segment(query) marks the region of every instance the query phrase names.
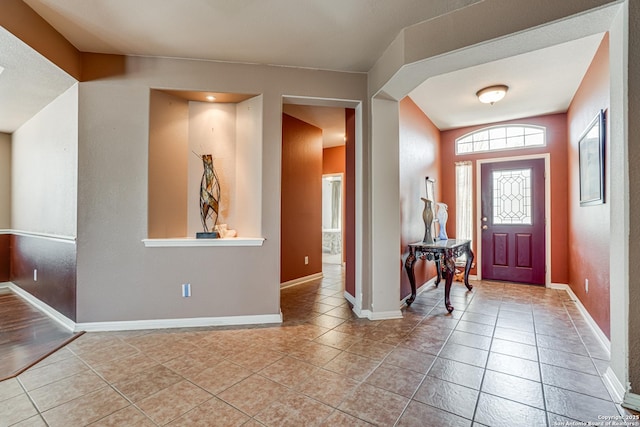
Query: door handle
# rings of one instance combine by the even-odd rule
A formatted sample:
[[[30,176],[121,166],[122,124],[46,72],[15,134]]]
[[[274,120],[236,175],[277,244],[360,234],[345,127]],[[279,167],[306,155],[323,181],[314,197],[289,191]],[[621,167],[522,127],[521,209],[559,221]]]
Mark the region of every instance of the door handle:
[[[487,230],[488,228],[488,226],[487,225],[483,225],[482,228],[482,230]]]
[[[485,222],[489,219],[485,216],[486,217],[482,217],[482,221]]]

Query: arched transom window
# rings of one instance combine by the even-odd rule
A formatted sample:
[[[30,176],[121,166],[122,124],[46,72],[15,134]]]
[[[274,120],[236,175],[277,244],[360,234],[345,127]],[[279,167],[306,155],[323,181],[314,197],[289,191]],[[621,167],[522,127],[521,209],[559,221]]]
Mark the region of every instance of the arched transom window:
[[[525,148],[546,145],[546,129],[540,126],[526,125],[505,125],[484,128],[474,131],[456,139],[456,155],[492,151],[507,150]]]

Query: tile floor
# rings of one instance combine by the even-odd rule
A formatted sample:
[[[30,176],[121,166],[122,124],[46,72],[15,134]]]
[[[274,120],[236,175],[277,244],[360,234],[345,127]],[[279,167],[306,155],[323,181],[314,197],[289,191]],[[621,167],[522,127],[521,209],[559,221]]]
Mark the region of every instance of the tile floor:
[[[607,368],[607,357],[566,292],[513,284],[478,282],[469,294],[461,283],[454,284],[451,297],[456,310],[449,316],[443,308],[443,289],[428,288],[398,320],[374,321],[356,319],[343,298],[341,268],[328,265],[324,279],[282,290],[283,325],[247,327],[88,333],[19,376],[0,383],[0,426],[225,426],[544,426],[571,425],[571,421],[598,421],[598,416],[624,413],[612,401],[599,375]]]

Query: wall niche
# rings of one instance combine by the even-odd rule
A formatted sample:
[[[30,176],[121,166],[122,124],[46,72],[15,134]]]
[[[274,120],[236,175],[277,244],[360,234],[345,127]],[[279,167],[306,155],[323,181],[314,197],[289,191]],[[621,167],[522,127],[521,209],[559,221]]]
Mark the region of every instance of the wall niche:
[[[199,204],[199,191],[203,168],[199,155],[212,154],[221,189],[218,224],[228,224],[229,229],[235,229],[239,238],[261,236],[262,108],[262,95],[257,95],[151,89],[150,96],[148,179],[148,239],[191,239],[202,229]],[[206,97],[216,97],[213,102]]]

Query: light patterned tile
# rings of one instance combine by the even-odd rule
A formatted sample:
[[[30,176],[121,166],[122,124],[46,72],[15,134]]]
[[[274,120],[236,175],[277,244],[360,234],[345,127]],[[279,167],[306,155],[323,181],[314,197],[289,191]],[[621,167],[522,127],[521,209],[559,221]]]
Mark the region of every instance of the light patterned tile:
[[[85,371],[80,373],[41,387],[30,392],[30,396],[36,404],[39,410],[43,412],[54,407],[99,389],[107,386],[106,382],[92,371]]]
[[[111,414],[89,425],[92,427],[119,427],[124,426],[147,427],[152,427],[156,425],[153,422],[139,410],[135,406],[130,405]]]
[[[403,410],[409,401],[409,399],[388,391],[367,384],[363,384],[340,405],[338,409],[355,417],[366,421],[376,425],[393,425],[400,416]]]
[[[246,414],[253,416],[268,406],[276,400],[288,392],[288,388],[278,383],[268,379],[258,374],[254,374],[222,392],[218,394],[218,397]]]
[[[20,394],[0,402],[0,425],[7,426],[14,424],[21,421],[29,419],[38,413],[26,394]]]
[[[156,423],[163,425],[181,416],[202,403],[212,398],[212,395],[208,393],[199,387],[187,381],[182,381],[142,400],[137,403],[138,408]]]
[[[256,415],[254,418],[258,421],[270,426],[292,427],[318,425],[326,419],[333,412],[333,408],[310,398],[302,394],[291,392],[276,401]]]
[[[212,394],[217,394],[239,382],[245,378],[251,375],[251,372],[244,368],[225,360],[201,372],[193,377],[192,382]]]
[[[168,424],[168,426],[175,427],[237,427],[242,425],[244,427],[250,427],[252,420],[246,415],[221,400],[214,397],[186,413]],[[256,426],[262,425],[256,422]]]
[[[88,370],[87,365],[75,356],[70,358],[42,366],[36,365],[18,376],[19,379],[27,390],[32,390],[84,371]]]
[[[98,390],[80,397],[44,412],[42,415],[50,427],[66,427],[76,425],[86,425],[99,420],[129,405],[129,403],[119,394],[109,387],[105,387]]]
[[[24,393],[24,392],[17,379],[15,378],[11,378],[4,381],[0,382],[0,402]]]

